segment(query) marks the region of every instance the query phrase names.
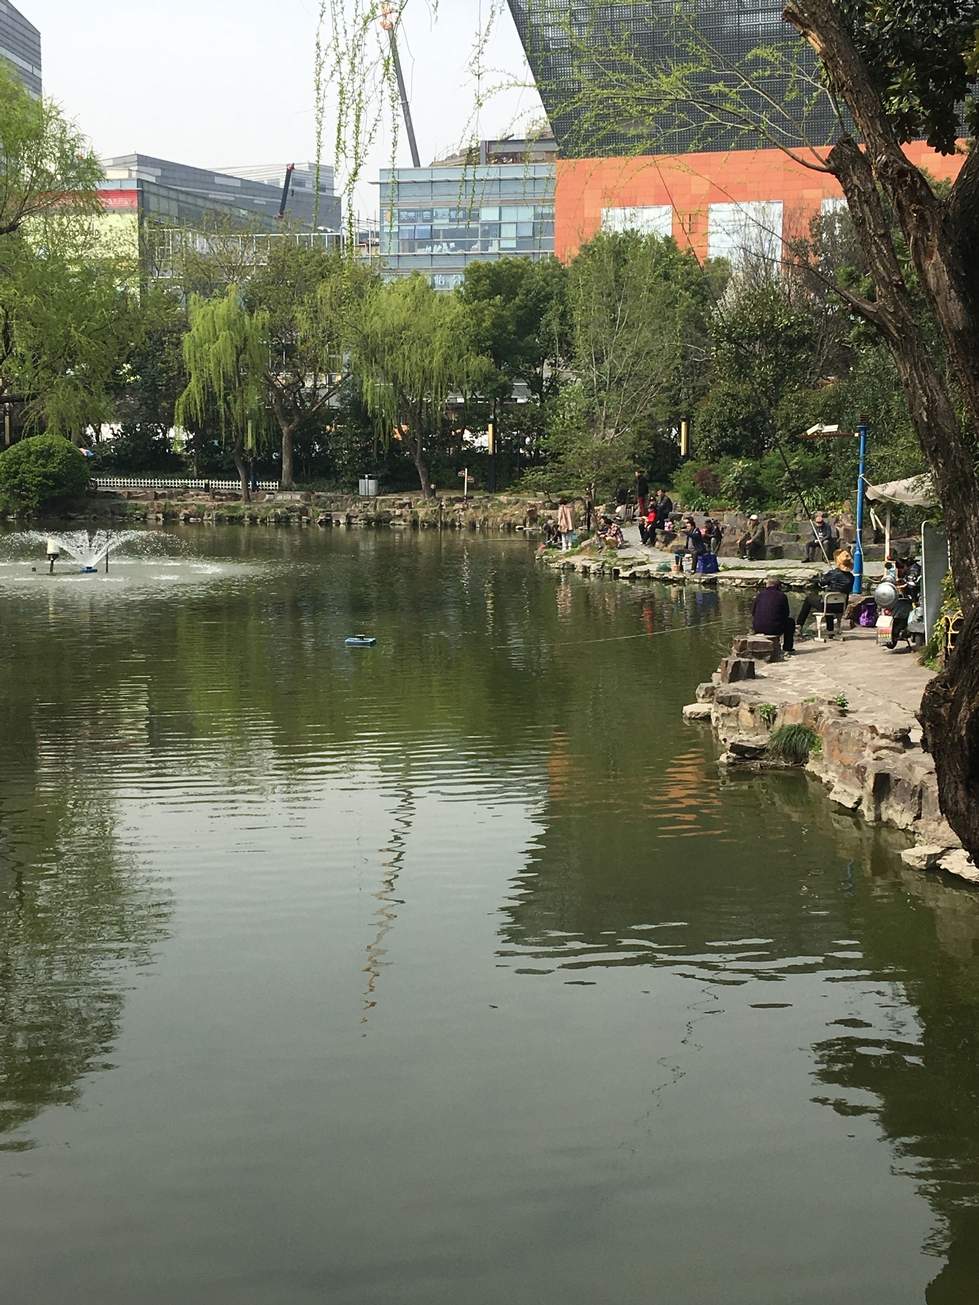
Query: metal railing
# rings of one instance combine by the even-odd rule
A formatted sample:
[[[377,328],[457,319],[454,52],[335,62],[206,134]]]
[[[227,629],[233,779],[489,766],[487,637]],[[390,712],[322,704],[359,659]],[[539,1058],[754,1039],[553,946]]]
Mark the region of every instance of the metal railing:
[[[208,478],[157,477],[95,476],[92,481],[97,489],[121,489],[126,488],[149,489],[193,489],[206,491],[211,490],[240,490],[240,481],[236,479]],[[279,487],[278,482],[269,480],[260,480],[251,488],[263,491],[277,491]]]

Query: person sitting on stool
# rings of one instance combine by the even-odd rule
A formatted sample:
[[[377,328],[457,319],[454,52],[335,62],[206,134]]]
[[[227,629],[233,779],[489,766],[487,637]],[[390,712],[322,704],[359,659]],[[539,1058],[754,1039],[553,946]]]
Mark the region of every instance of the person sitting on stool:
[[[854,580],[852,559],[848,555],[840,557],[834,569],[826,572],[817,581],[818,589],[825,592],[834,592],[844,595],[845,600],[853,592]],[[819,601],[817,592],[806,597],[799,611],[796,623],[797,630],[801,633],[810,614]],[[835,627],[835,617],[827,615],[827,632],[832,633]]]
[[[794,638],[796,623],[790,612],[788,598],[782,590],[779,579],[774,576],[767,576],[764,585],[755,598],[752,611],[752,628],[754,633],[781,638],[783,651],[787,654],[794,652]]]

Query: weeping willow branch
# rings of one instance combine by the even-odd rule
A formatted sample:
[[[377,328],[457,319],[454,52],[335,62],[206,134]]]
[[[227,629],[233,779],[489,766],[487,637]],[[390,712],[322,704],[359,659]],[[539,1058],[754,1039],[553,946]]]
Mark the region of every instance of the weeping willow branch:
[[[240,477],[243,501],[249,500],[246,454],[254,447],[255,434],[264,426],[264,379],[266,374],[268,319],[266,312],[247,313],[236,286],[230,285],[223,296],[208,300],[192,295],[188,309],[189,329],[183,339],[183,354],[189,380],[175,407],[175,421],[178,426],[203,425],[215,417],[223,438],[230,443]]]

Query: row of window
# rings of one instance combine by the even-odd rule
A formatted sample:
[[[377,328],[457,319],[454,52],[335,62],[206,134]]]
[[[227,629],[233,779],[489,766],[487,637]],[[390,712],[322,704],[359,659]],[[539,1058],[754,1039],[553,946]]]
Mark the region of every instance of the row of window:
[[[535,235],[554,238],[554,222],[487,222],[455,225],[435,226],[428,224],[401,224],[394,229],[387,227],[382,230],[382,237],[387,236],[392,243],[399,239],[434,240],[458,238],[469,235],[477,235],[485,238],[496,237],[523,237]]]
[[[491,186],[450,181],[434,182],[423,186],[402,182],[395,186],[382,183],[380,189],[382,205],[399,199],[410,204],[426,204],[439,201],[448,204],[481,204],[485,202],[546,202],[553,199],[555,187],[554,178],[528,179],[519,176],[506,180],[496,182]]]
[[[464,208],[412,208],[398,207],[383,214],[382,221],[390,225],[393,216],[394,224],[402,229],[407,225],[415,223],[469,223],[477,221],[488,222],[519,222],[553,220],[554,204],[545,205],[487,206]]]
[[[443,241],[421,241],[403,238],[396,246],[381,249],[382,254],[440,254],[477,252],[482,253],[552,253],[554,248],[553,236],[546,238],[530,236],[526,237],[508,237],[486,238],[467,237]]]

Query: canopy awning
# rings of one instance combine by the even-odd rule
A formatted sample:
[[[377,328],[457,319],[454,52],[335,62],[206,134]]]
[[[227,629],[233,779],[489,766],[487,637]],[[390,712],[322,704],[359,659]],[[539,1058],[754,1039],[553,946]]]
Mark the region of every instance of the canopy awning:
[[[930,475],[924,474],[877,485],[865,484],[865,496],[869,501],[912,506],[928,507],[936,503],[937,499]]]

